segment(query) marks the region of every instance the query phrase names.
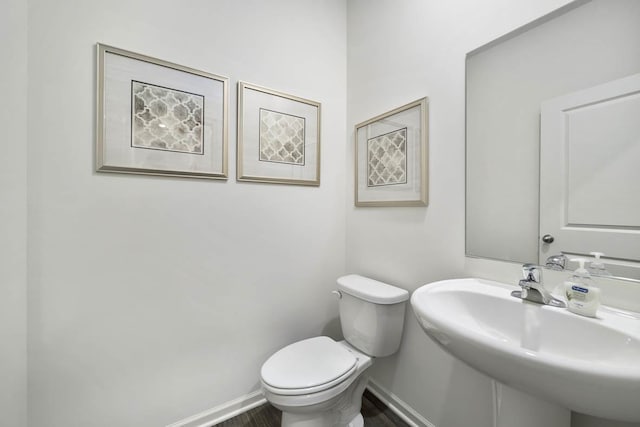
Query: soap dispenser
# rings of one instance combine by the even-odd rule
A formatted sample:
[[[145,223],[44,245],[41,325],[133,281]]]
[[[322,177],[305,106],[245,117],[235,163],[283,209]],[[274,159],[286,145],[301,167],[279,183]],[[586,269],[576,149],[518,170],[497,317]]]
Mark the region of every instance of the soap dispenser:
[[[595,317],[600,304],[600,290],[593,285],[593,281],[588,271],[584,268],[586,260],[582,258],[570,259],[579,263],[579,268],[575,270],[571,278],[565,282],[565,290],[568,303],[568,308],[570,312],[589,317]]]
[[[606,268],[604,264],[601,260],[600,257],[604,255],[604,253],[598,252],[590,252],[590,254],[594,256],[596,259],[589,264],[589,269],[590,274],[594,275],[603,276],[613,276]]]

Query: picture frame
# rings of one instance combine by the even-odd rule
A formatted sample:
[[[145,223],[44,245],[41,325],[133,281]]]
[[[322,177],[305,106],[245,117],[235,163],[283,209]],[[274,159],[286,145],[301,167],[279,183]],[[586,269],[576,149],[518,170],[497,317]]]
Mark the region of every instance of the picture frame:
[[[237,158],[237,180],[268,183],[314,186],[320,186],[321,128],[321,103],[246,82],[240,81],[238,85]]]
[[[215,179],[228,179],[228,78],[114,47],[97,43],[96,171]]]
[[[424,97],[358,124],[355,127],[355,206],[427,206],[428,202],[428,97]]]

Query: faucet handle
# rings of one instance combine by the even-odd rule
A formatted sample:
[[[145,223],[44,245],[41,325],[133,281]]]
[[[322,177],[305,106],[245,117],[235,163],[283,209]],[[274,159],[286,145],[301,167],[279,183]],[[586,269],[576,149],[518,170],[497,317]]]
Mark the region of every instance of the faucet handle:
[[[522,269],[524,280],[531,282],[540,283],[542,282],[542,271],[538,265],[532,264],[523,264]]]

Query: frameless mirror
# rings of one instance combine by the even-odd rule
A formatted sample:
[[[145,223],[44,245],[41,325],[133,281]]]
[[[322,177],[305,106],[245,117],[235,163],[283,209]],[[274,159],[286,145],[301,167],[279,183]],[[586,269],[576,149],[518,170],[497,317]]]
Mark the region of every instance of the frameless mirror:
[[[636,0],[593,0],[573,2],[546,16],[469,53],[466,61],[466,255],[523,263],[528,262],[544,265],[548,257],[558,254],[593,259],[590,252],[602,252],[607,271],[615,276],[640,280],[640,24],[640,3]]]

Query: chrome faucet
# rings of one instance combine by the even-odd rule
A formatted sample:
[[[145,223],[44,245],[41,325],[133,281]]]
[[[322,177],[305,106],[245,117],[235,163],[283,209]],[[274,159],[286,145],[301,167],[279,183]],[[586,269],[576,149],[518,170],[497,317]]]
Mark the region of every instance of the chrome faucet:
[[[519,281],[520,291],[513,291],[511,295],[518,298],[536,303],[558,307],[567,307],[565,302],[554,297],[545,289],[542,283],[542,272],[541,267],[533,264],[524,264],[522,268],[523,278]]]
[[[564,254],[559,254],[550,256],[546,260],[546,267],[550,269],[560,271],[565,270],[568,259]]]

